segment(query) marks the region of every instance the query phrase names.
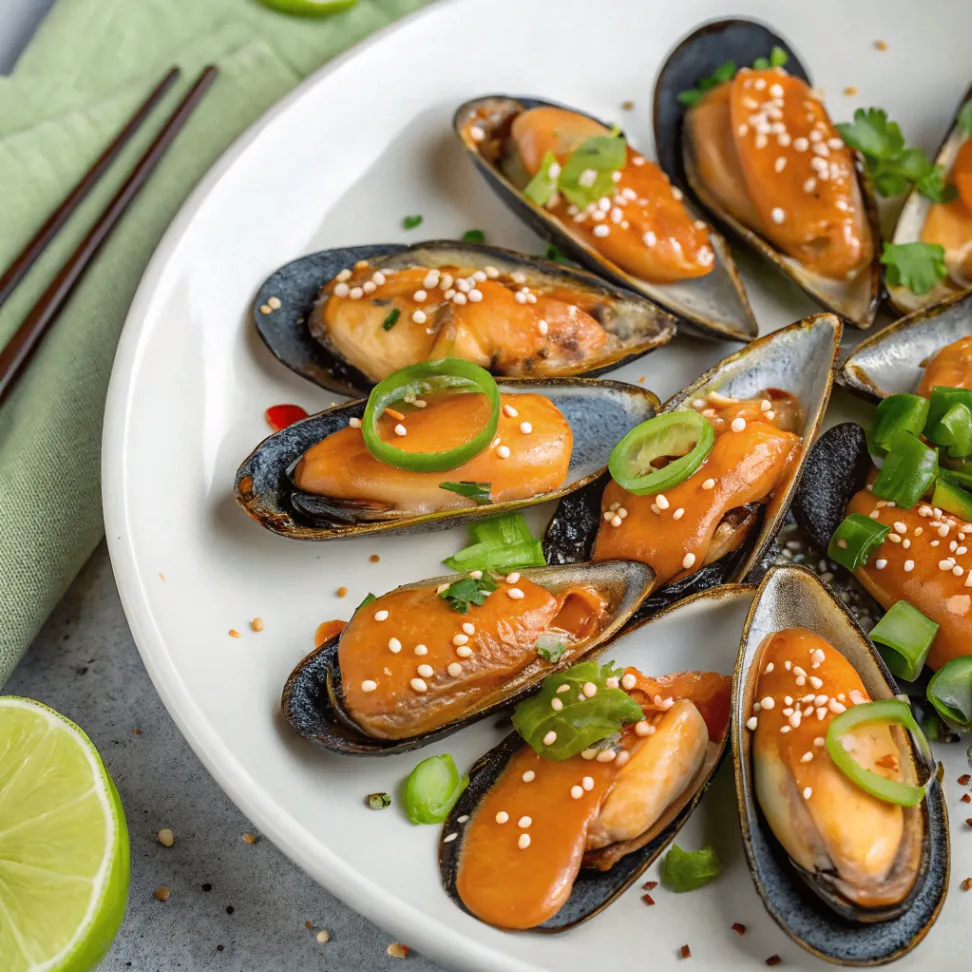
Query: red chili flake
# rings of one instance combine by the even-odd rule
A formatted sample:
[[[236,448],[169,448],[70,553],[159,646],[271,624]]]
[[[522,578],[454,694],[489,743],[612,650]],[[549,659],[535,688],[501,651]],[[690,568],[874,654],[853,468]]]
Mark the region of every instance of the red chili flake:
[[[687,959],[691,957],[691,952],[689,946],[686,944],[681,947],[680,952],[682,958]]]
[[[290,404],[282,404],[267,408],[265,415],[266,421],[273,431],[279,431],[303,419],[308,417],[308,413],[301,406]]]
[[[651,895],[646,893],[642,895],[641,899],[645,904],[650,906],[655,904],[655,902]]]
[[[765,961],[765,965],[772,967],[781,964],[782,960],[779,955],[774,955],[770,957]]]
[[[972,780],[972,775],[968,774],[963,774],[965,775],[960,776],[957,781],[960,786],[967,786]]]
[[[736,922],[731,926],[732,930],[736,932],[740,936],[744,935],[746,931],[746,927],[744,924]]]
[[[967,793],[962,795],[960,799],[962,803],[968,803],[972,802],[972,796]]]
[[[642,885],[642,889],[646,891],[651,891],[655,889],[658,885],[658,881],[648,881]]]

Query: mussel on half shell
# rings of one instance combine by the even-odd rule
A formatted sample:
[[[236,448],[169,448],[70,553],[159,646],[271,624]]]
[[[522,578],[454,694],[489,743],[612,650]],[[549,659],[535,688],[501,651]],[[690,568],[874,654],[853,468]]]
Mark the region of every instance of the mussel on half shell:
[[[467,505],[430,512],[409,512],[402,492],[395,505],[335,498],[303,491],[294,482],[294,468],[309,448],[364,414],[364,400],[334,406],[271,435],[260,444],[237,470],[235,492],[240,507],[268,530],[294,539],[321,540],[359,537],[379,533],[384,535],[444,528],[473,519],[495,516],[570,494],[598,477],[606,466],[613,440],[604,436],[605,428],[618,437],[655,414],[659,400],[648,390],[623,382],[577,378],[500,379],[502,395],[543,395],[553,403],[569,427],[571,438],[570,460],[565,481],[555,489],[524,499],[481,505],[466,500]],[[455,474],[448,472],[436,475],[443,480],[457,479]]]
[[[936,919],[948,888],[949,838],[941,776],[924,741],[896,728],[874,727],[874,745],[898,750],[887,757],[904,782],[927,787],[924,801],[911,809],[883,803],[846,783],[817,739],[807,743],[811,758],[785,760],[777,740],[790,739],[758,723],[772,714],[790,728],[795,719],[760,697],[772,678],[797,695],[818,664],[822,690],[847,671],[864,689],[851,689],[846,705],[895,698],[898,689],[882,660],[852,617],[817,577],[801,566],[773,567],[763,580],[749,614],[741,644],[734,681],[732,742],[737,792],[746,857],[758,891],[769,913],[794,941],[817,956],[837,964],[855,966],[881,965],[902,956],[919,943]],[[765,653],[800,652],[810,646],[806,659],[796,657],[791,666],[763,664]],[[802,731],[813,733],[845,705],[827,701],[824,721],[810,714]],[[817,789],[823,788],[828,798],[811,803],[814,788],[796,782],[799,773],[811,773]],[[877,833],[855,833],[855,821],[882,821]],[[861,749],[861,759],[869,760],[869,733],[852,739]],[[882,853],[865,849],[876,839]]]
[[[497,375],[532,377],[592,376],[616,368],[666,343],[675,333],[674,319],[643,297],[608,283],[594,275],[550,261],[483,244],[451,241],[431,241],[410,246],[392,243],[344,247],[307,255],[281,267],[261,285],[252,307],[256,330],[273,355],[288,368],[327,390],[358,398],[391,372],[429,357],[467,357],[456,334],[457,320],[471,308],[490,311],[491,317],[462,326],[469,359],[483,364]],[[537,320],[537,335],[523,336],[504,365],[479,360],[499,318],[517,329],[532,306],[504,288],[502,296],[509,296],[509,314],[493,314],[487,301],[469,302],[457,310],[456,292],[416,285],[425,295],[421,317],[402,312],[395,302],[410,309],[414,296],[411,288],[391,299],[369,284],[375,297],[362,292],[341,339],[353,346],[356,333],[366,334],[372,343],[351,361],[338,348],[329,327],[327,286],[345,271],[350,273],[362,260],[373,273],[396,273],[422,267],[446,282],[448,268],[458,267],[514,280],[516,285],[550,297],[555,310],[565,312],[561,330],[551,322],[549,341],[556,344],[562,331],[564,353],[549,366],[545,358],[547,327]],[[585,348],[575,343],[568,324],[579,307],[582,319],[597,347]],[[395,360],[390,359],[392,337],[395,342]]]
[[[627,271],[610,259],[579,232],[525,196],[523,190],[531,180],[511,133],[516,119],[531,109],[547,108],[571,112],[606,134],[610,127],[582,111],[535,98],[492,94],[468,101],[458,108],[454,117],[454,129],[480,173],[508,207],[542,237],[551,241],[584,267],[639,294],[666,309],[698,335],[747,342],[757,337],[758,327],[727,244],[718,233],[708,227],[710,271],[703,276],[657,282]],[[658,176],[666,184],[658,189],[682,199],[681,190],[669,188],[663,174]],[[622,210],[616,209],[618,221],[622,221]],[[604,220],[604,227],[611,225],[611,219]],[[619,197],[614,205],[626,201]]]
[[[819,314],[765,336],[729,356],[661,406],[662,414],[690,407],[692,403],[712,393],[744,400],[773,389],[796,398],[801,408],[799,430],[803,442],[796,460],[790,463],[786,477],[774,491],[768,504],[752,504],[729,511],[713,536],[713,544],[720,543],[725,554],[692,572],[679,574],[653,592],[639,611],[641,617],[679,598],[714,585],[743,580],[761,560],[769,544],[782,525],[812,444],[820,429],[832,387],[832,369],[839,345],[841,324],[833,314]],[[590,560],[602,523],[602,495],[611,478],[606,473],[585,488],[561,500],[544,537],[544,548],[549,564]]]
[[[665,671],[718,673],[725,677],[733,668],[738,634],[753,598],[754,588],[741,585],[727,585],[696,594],[630,629],[610,647],[611,659],[624,666],[631,666],[650,678],[660,675],[659,664]],[[530,929],[542,933],[558,933],[574,927],[599,914],[638,879],[676,836],[702,798],[723,757],[729,732],[727,728],[716,741],[710,737],[698,771],[643,833],[621,842],[585,851],[579,870],[568,876],[572,886],[565,901],[553,916]],[[447,893],[460,908],[468,910],[458,888],[465,838],[480,806],[511,760],[526,744],[515,732],[486,754],[471,769],[469,787],[460,798],[443,827],[439,850],[440,873]],[[658,651],[668,625],[678,628],[677,652]],[[529,786],[544,786],[541,769]],[[588,834],[600,831],[603,822],[599,816]],[[538,819],[533,826],[544,826]]]
[[[649,567],[630,561],[608,562],[525,569],[518,575],[558,598],[567,599],[573,591],[592,591],[603,602],[603,616],[589,634],[577,638],[556,664],[542,659],[532,644],[519,649],[508,630],[504,638],[516,651],[503,670],[491,670],[481,664],[484,650],[495,655],[494,647],[483,641],[478,650],[459,654],[453,644],[465,650],[466,642],[431,639],[419,658],[412,645],[399,643],[395,657],[407,664],[425,664],[436,659],[441,642],[452,665],[471,659],[470,675],[433,675],[420,693],[406,691],[387,714],[369,718],[372,734],[367,733],[348,706],[339,659],[340,642],[349,628],[302,660],[290,675],[283,690],[281,706],[284,717],[299,734],[334,752],[351,755],[386,755],[419,748],[515,703],[553,672],[600,654],[627,623],[651,589],[654,578]],[[392,595],[431,589],[432,594],[463,577],[453,574],[401,586]],[[419,731],[408,728],[421,722],[421,704],[430,702],[439,708],[429,719],[433,727]],[[476,609],[464,615],[454,611],[453,627],[459,632],[462,621],[476,622]],[[501,603],[524,603],[507,599],[504,591],[495,592]],[[409,720],[409,727],[395,726],[396,720]],[[421,620],[425,624],[432,612],[424,611]],[[394,625],[389,625],[388,635],[394,635]],[[486,631],[470,636],[479,639]]]
[[[660,163],[675,183],[690,191],[709,215],[730,234],[743,241],[819,303],[859,327],[868,328],[873,323],[881,293],[880,226],[874,193],[859,156],[845,147],[817,101],[804,121],[805,99],[812,96],[810,75],[788,42],[761,23],[739,19],[708,22],[680,42],[661,67],[654,90],[654,134]],[[770,68],[779,73],[775,103],[760,104],[755,97],[743,96],[740,103],[750,114],[731,131],[727,82],[712,89],[698,104],[687,108],[678,97],[730,62],[745,69],[776,48],[787,54],[784,82],[783,68]],[[798,232],[788,235],[790,253],[772,239],[788,227],[791,217],[784,203],[802,211],[811,205],[815,236]],[[800,97],[802,105],[791,121],[800,128],[820,124],[821,131],[808,131],[809,139],[775,119],[784,117],[784,96]],[[754,137],[751,177],[745,180],[733,142]],[[780,191],[766,197],[766,217],[752,195],[752,187],[777,185]],[[822,195],[824,185],[845,186],[847,199],[842,195],[831,205]],[[772,95],[773,84],[761,75],[754,83]],[[835,158],[841,159],[839,171],[829,165]],[[789,95],[780,82],[794,87]]]
[[[958,186],[954,171],[958,162],[966,175],[956,198],[947,203],[934,203],[915,189],[910,192],[900,213],[891,242],[898,245],[922,241],[944,246],[947,276],[925,294],[917,295],[903,285],[888,285],[889,300],[900,313],[907,314],[923,309],[930,309],[940,302],[972,289],[972,186],[968,173],[972,172],[972,139],[958,119],[960,114],[972,101],[972,87],[959,103],[955,116],[934,160],[936,165],[944,168],[947,183]]]

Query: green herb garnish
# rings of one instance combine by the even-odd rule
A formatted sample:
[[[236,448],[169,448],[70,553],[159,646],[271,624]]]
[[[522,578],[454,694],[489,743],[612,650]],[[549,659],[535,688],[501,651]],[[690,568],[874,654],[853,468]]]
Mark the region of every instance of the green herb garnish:
[[[904,286],[918,296],[927,295],[947,274],[944,246],[922,242],[912,242],[903,244],[891,244],[885,243],[880,261],[886,268],[887,282],[892,286]]]
[[[662,871],[662,882],[666,888],[677,893],[693,891],[707,884],[720,874],[723,869],[714,847],[709,845],[697,851],[689,852],[683,850],[674,843],[666,855]]]
[[[542,757],[556,761],[564,760],[619,732],[623,724],[640,721],[644,716],[640,707],[623,689],[608,686],[608,680],[620,679],[624,671],[610,662],[602,666],[593,661],[574,665],[565,671],[552,674],[545,679],[538,694],[518,704],[511,719],[519,735]],[[591,695],[583,690],[588,682],[596,689]],[[554,699],[559,700],[561,708],[554,708]]]
[[[560,661],[566,649],[566,645],[563,640],[553,635],[547,634],[543,634],[537,640],[535,645],[537,653],[540,657],[547,661],[555,664]]]
[[[463,233],[461,239],[465,242],[484,243],[486,238],[484,231],[477,229],[470,229]]]
[[[544,255],[546,259],[557,263],[568,264],[571,262],[556,245],[548,243]]]
[[[537,172],[524,189],[523,193],[525,197],[539,206],[545,206],[555,194],[557,190],[557,182],[561,173],[561,169],[553,153],[548,151],[545,155]]]
[[[355,614],[363,608],[376,600],[378,598],[372,593],[368,593],[365,597],[360,603],[355,610]]]
[[[837,123],[836,128],[847,145],[861,152],[865,160],[865,167],[879,194],[886,197],[901,195],[913,185],[923,195],[936,202],[947,202],[956,197],[955,187],[945,185],[943,167],[934,165],[922,148],[907,148],[899,125],[889,119],[886,112],[878,108],[855,110],[853,123]]]
[[[423,223],[423,215],[410,215],[403,218],[402,224],[404,229],[409,230],[417,227]]]
[[[463,481],[459,482],[443,482],[439,484],[439,488],[473,499],[479,505],[485,505],[493,503],[490,495],[491,483]]]
[[[398,308],[394,308],[389,313],[383,322],[382,326],[385,331],[388,331],[392,329],[400,318],[401,313]]]
[[[487,596],[497,589],[497,583],[488,573],[479,578],[465,577],[453,583],[438,596],[448,601],[451,608],[461,614],[467,613],[470,605],[481,606],[485,601]]]
[[[735,61],[730,60],[719,66],[711,75],[699,79],[695,87],[679,93],[677,99],[681,104],[690,107],[698,103],[707,92],[734,78],[738,70]],[[784,66],[788,61],[788,54],[781,47],[775,46],[771,50],[770,56],[757,58],[752,67],[757,70],[766,70],[771,68]]]
[[[585,141],[570,154],[564,163],[557,182],[557,188],[569,202],[581,209],[605,196],[614,196],[615,184],[612,176],[613,172],[622,169],[626,160],[626,140],[619,135],[611,134],[606,136],[595,136]]]
[[[388,807],[392,801],[390,794],[383,792],[369,794],[366,799],[367,805],[374,810],[380,810]]]

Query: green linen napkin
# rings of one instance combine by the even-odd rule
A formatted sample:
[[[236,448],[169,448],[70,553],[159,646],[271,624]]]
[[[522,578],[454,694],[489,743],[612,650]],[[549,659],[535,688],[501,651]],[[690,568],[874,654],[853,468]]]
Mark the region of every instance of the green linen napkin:
[[[307,74],[372,31],[424,5],[429,0],[361,0],[352,10],[321,20],[291,18],[266,9],[253,0],[59,0],[10,78],[0,78],[0,266],[6,266],[49,212],[87,168],[169,66],[179,63],[184,75],[141,133],[0,312],[0,345],[7,340],[153,136],[155,130],[205,64],[216,63],[221,74],[133,206],[100,253],[0,413],[0,687],[4,683],[39,628],[102,536],[99,464],[104,399],[118,335],[144,267],[185,197],[232,140]]]

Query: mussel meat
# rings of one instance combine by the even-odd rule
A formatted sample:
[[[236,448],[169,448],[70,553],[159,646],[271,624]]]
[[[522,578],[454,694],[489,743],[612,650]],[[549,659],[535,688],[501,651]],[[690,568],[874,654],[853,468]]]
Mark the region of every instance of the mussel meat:
[[[748,341],[757,335],[757,326],[726,243],[685,202],[682,193],[655,164],[628,145],[623,135],[587,114],[537,99],[493,95],[468,101],[457,110],[453,125],[475,164],[499,196],[538,233],[556,244],[585,267],[640,293],[675,314],[692,329],[709,336]]]
[[[880,229],[872,190],[855,152],[846,146],[790,46],[761,25],[739,20],[707,24],[680,43],[661,70],[655,91],[655,133],[660,157],[671,177],[686,184],[707,212],[719,223],[746,242],[822,304],[862,328],[873,324],[880,291]],[[774,49],[782,54],[777,65],[749,67],[761,58],[765,62]]]

